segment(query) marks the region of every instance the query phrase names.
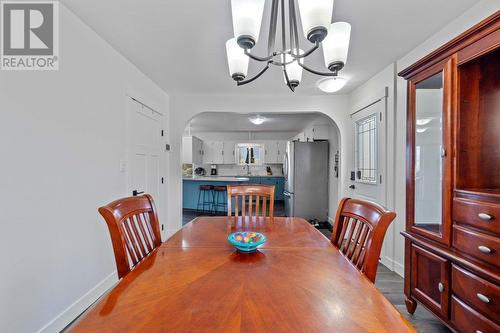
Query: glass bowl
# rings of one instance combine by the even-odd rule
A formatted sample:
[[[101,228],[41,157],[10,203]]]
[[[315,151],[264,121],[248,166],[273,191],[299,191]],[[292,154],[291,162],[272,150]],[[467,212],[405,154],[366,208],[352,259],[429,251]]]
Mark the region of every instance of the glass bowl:
[[[247,253],[256,251],[257,247],[265,243],[267,239],[265,235],[257,232],[249,231],[241,231],[239,232],[235,232],[229,235],[227,239],[229,243],[233,245],[238,251]]]

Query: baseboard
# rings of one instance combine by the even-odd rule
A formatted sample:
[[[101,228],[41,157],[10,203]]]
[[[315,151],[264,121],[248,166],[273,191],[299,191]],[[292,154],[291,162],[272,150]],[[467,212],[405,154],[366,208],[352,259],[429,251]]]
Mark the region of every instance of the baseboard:
[[[176,233],[179,229],[166,229],[166,234],[165,238],[166,236],[165,240],[168,240],[172,235]]]
[[[55,333],[61,331],[97,300],[108,290],[117,283],[117,278],[116,271],[110,274],[85,294],[77,300],[66,309],[45,325],[41,329],[36,332],[38,333]]]
[[[402,277],[404,277],[404,265],[403,265],[400,263],[395,261],[388,257],[382,257],[381,259],[381,263],[389,269]]]
[[[399,275],[404,278],[404,265],[398,262],[394,261],[394,272],[398,274]]]

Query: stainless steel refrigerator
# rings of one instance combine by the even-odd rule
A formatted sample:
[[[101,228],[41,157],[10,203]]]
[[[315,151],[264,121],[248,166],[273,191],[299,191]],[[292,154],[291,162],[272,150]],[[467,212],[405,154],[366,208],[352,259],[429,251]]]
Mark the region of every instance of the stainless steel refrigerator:
[[[327,141],[307,142],[293,142],[291,141],[287,143],[287,148],[283,164],[283,168],[285,180],[284,194],[285,198],[285,210],[286,216],[302,217],[308,220],[316,219],[322,221],[327,221],[328,211],[328,160],[329,150]]]

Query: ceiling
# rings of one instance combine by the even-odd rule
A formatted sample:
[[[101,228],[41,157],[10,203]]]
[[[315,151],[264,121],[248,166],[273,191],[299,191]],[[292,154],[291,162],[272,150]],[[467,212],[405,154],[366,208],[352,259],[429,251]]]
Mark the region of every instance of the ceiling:
[[[225,41],[233,36],[230,0],[61,0],[64,4],[168,93],[235,94],[291,94],[284,84],[280,68],[273,67],[260,79],[246,86],[236,87],[229,76],[225,53]],[[416,1],[388,0],[335,0],[333,20],[349,22],[352,26],[351,41],[347,63],[342,75],[348,78],[350,82],[338,93],[347,93],[364,82],[382,69],[403,56],[477,2],[479,0],[420,0]],[[314,95],[322,93],[314,86],[319,77],[305,72],[297,94]],[[262,55],[266,42],[270,2],[266,0],[266,7],[260,39],[254,53]],[[318,51],[306,60],[306,64],[317,69],[324,69],[322,50]],[[258,72],[262,64],[250,63],[249,75]],[[308,42],[303,40],[300,47],[307,50]]]
[[[332,124],[331,119],[320,113],[267,113],[263,116],[267,119],[262,125],[255,125],[249,121],[250,114],[227,113],[215,112],[208,112],[197,115],[186,129],[187,134],[190,126],[191,133],[212,132],[227,132],[230,124],[230,132],[299,132],[309,125],[314,124]]]

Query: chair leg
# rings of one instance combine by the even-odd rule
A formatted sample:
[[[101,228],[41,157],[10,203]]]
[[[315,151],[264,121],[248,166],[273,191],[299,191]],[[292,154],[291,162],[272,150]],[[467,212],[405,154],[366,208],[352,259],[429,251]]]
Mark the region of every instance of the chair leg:
[[[199,190],[198,199],[196,212],[198,213],[196,214],[200,213],[200,207],[202,195],[203,190]]]

